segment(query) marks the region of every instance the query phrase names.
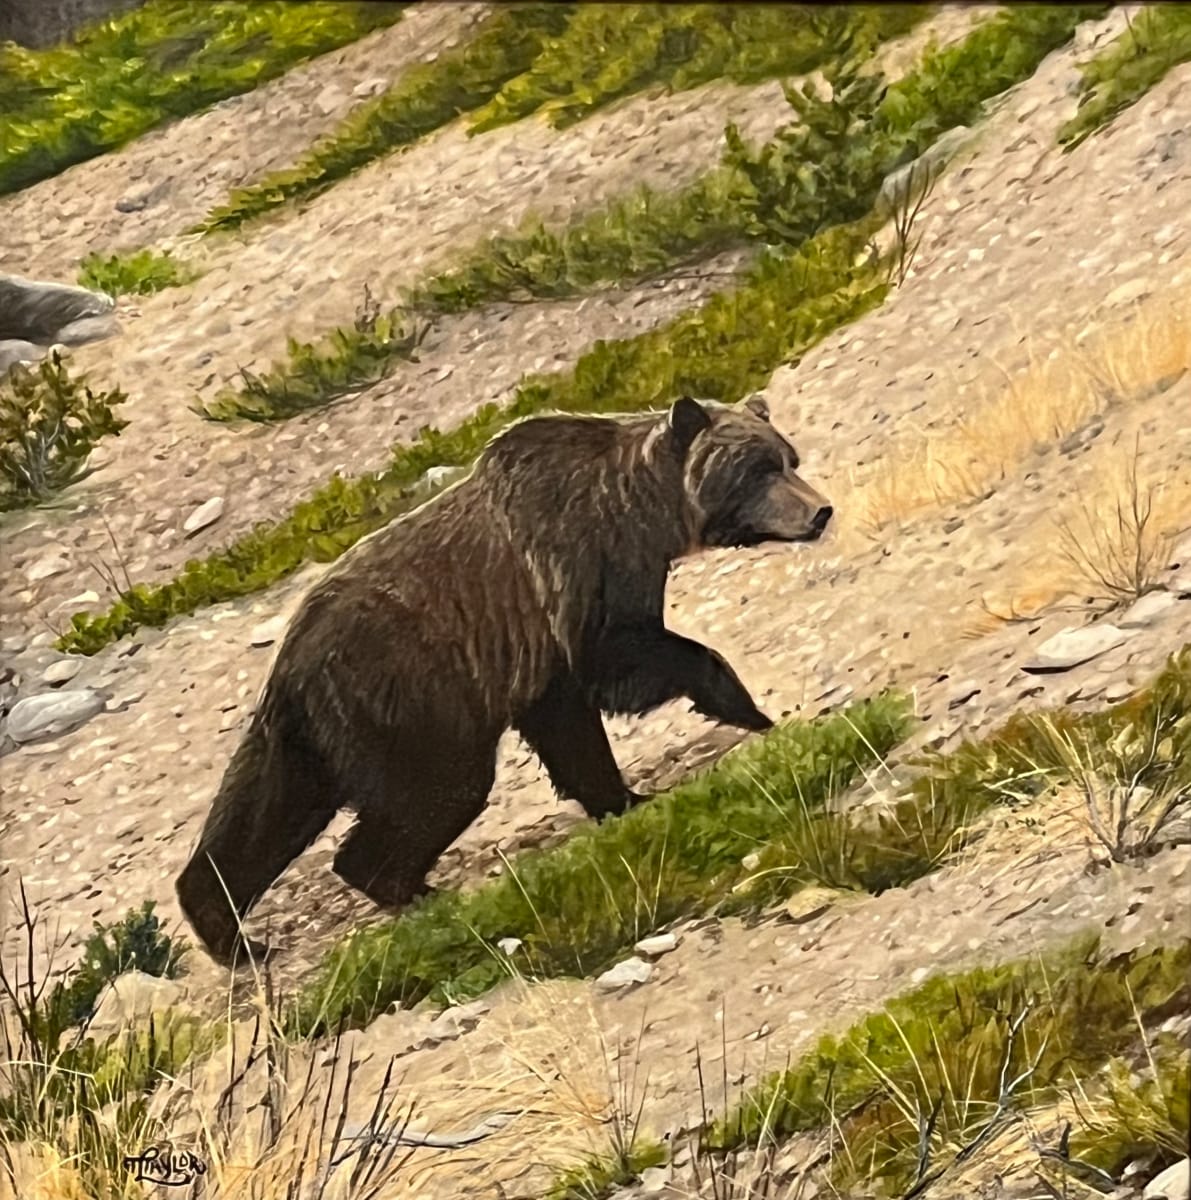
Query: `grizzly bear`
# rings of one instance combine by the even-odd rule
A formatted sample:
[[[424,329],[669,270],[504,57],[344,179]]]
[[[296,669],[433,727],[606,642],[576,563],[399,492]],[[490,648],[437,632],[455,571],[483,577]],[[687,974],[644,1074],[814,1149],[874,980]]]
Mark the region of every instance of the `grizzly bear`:
[[[772,727],[730,666],[716,651],[665,629],[663,592],[672,562],[702,547],[744,547],[768,541],[812,541],[822,534],[833,512],[826,499],[800,478],[795,448],[774,428],[760,396],[731,407],[681,398],[665,413],[634,419],[549,414],[516,422],[488,444],[470,474],[410,513],[361,540],[308,594],[287,631],[251,724],[228,766],[195,850],[176,883],[182,909],[210,954],[228,964],[244,949],[239,920],[342,807],[355,811],[356,822],[337,852],[332,869],[383,908],[398,908],[426,890],[424,880],[440,855],[482,811],[494,779],[498,739],[512,726],[536,752],[558,794],[576,800],[595,819],[621,813],[644,798],[626,787],[610,748],[600,713],[640,714],[681,696],[708,718],[752,731]]]

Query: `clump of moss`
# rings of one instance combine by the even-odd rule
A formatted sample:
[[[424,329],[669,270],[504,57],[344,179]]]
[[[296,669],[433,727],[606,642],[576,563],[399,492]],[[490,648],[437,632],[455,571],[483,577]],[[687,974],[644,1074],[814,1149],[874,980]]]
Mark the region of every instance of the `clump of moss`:
[[[124,294],[149,294],[191,282],[198,277],[196,273],[177,261],[168,251],[159,254],[149,249],[144,249],[131,254],[118,254],[105,257],[97,253],[88,256],[80,266],[79,285],[103,291],[113,296]]]

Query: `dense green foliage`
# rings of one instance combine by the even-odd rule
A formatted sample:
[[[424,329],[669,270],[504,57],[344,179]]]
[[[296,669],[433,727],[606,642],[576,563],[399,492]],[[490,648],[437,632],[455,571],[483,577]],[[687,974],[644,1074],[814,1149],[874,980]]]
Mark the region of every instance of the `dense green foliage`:
[[[388,2],[361,3],[338,0],[253,0],[150,0],[144,5],[87,29],[71,43],[43,50],[26,50],[11,44],[0,45],[0,97],[6,116],[0,127],[0,193],[12,191],[52,175],[73,164],[119,146],[168,119],[185,116],[215,102],[252,89],[304,59],[331,50],[398,19],[405,5]]]
[[[1122,111],[1137,101],[1174,66],[1191,60],[1191,6],[1184,3],[1157,3],[1142,6],[1135,21],[1131,22],[1128,29],[1082,67],[1081,96],[1077,114],[1061,128],[1058,139],[1070,151],[1109,123]]]
[[[298,198],[313,196],[371,161],[403,146],[485,103],[506,81],[526,70],[548,38],[562,31],[576,6],[547,0],[543,2],[496,6],[469,40],[455,49],[443,51],[433,62],[411,67],[383,94],[357,108],[330,134],[319,140],[295,166],[274,172],[251,186],[233,190],[227,202],[214,209],[196,229],[205,232],[234,228],[253,217]]]
[[[922,1122],[939,1107],[929,1134],[932,1164],[945,1165],[951,1152],[978,1136],[1003,1100],[1010,1113],[1053,1100],[1074,1080],[1082,1080],[1137,1042],[1139,1019],[1149,1026],[1185,1009],[1191,1000],[1191,942],[1099,960],[1095,938],[1087,938],[1062,953],[936,977],[856,1024],[841,1037],[827,1036],[795,1066],[758,1085],[727,1117],[707,1129],[708,1146],[729,1147],[828,1126],[837,1129],[850,1153],[837,1157],[833,1181],[843,1194],[877,1182],[885,1194],[900,1195],[916,1182]],[[1002,1096],[1002,1084],[1019,1078],[1017,1091]]]
[[[47,499],[86,474],[86,462],[95,443],[104,436],[117,435],[128,423],[113,412],[113,407],[127,398],[119,389],[95,394],[81,379],[73,379],[56,350],[33,369],[16,363],[0,380],[0,511],[26,507]]]
[[[411,1005],[428,995],[441,999],[475,996],[507,977],[510,967],[494,943],[504,937],[522,938],[515,965],[536,976],[589,974],[608,965],[640,939],[684,915],[704,911],[725,895],[742,873],[741,858],[773,837],[803,806],[816,810],[907,734],[910,721],[905,703],[898,697],[880,697],[814,722],[791,722],[730,752],[709,771],[619,817],[583,826],[558,848],[520,855],[498,879],[468,893],[446,892],[431,895],[398,919],[359,931],[335,950],[302,998],[295,1029],[335,1028],[341,1020],[362,1025],[393,1002]]]
[[[89,255],[80,265],[79,282],[82,286],[106,292],[114,297],[123,294],[149,294],[193,281],[197,276],[179,262],[167,251],[159,254],[147,248],[127,255],[118,254],[105,257],[97,253]]]
[[[847,44],[869,53],[880,42],[907,32],[930,13],[929,4],[902,4],[838,6],[734,4],[629,3],[581,5],[561,35],[551,40],[526,72],[511,81],[474,118],[471,129],[481,132],[543,111],[557,129],[570,125],[610,102],[656,85],[682,91],[719,78],[745,84],[812,71]]]

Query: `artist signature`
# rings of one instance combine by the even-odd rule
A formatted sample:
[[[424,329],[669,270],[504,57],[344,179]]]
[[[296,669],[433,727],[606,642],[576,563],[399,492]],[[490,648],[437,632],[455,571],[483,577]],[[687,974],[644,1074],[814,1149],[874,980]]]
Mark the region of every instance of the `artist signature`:
[[[151,1182],[169,1186],[183,1186],[207,1172],[207,1164],[190,1151],[177,1149],[168,1145],[148,1147],[136,1155],[125,1155],[122,1161],[125,1169],[135,1172],[134,1178],[138,1182]]]

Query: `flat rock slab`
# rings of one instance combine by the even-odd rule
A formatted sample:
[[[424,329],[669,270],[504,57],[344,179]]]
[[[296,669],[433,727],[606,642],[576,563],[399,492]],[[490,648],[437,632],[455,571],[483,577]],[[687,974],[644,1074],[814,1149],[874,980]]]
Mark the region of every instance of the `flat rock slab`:
[[[32,695],[18,701],[9,713],[6,732],[13,741],[22,744],[44,736],[66,732],[76,727],[103,710],[105,698],[89,688]]]
[[[1033,674],[1054,673],[1069,670],[1120,646],[1135,633],[1104,622],[1082,627],[1064,629],[1040,645],[1033,659],[1023,665],[1023,670]]]
[[[34,343],[48,343],[65,340],[58,335],[65,328],[77,326],[71,337],[76,341],[94,340],[95,332],[87,337],[87,326],[78,323],[95,318],[106,318],[116,306],[113,298],[105,293],[74,286],[34,281],[18,276],[0,274],[0,339],[19,339]]]

